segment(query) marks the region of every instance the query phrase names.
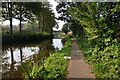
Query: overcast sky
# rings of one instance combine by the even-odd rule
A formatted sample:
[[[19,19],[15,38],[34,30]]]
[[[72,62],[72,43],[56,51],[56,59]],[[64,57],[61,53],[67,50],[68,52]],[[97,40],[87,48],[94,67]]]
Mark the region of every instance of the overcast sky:
[[[53,0],[48,0],[48,3],[49,1],[52,6],[52,9],[55,14],[56,18],[57,17],[61,14],[58,14],[56,10],[56,6],[59,4]],[[59,20],[55,20],[58,22],[59,28],[58,29],[54,28],[52,29],[55,30],[61,30],[62,27],[64,23],[64,21]],[[18,25],[19,24],[19,20],[15,19],[13,19],[13,25]],[[9,20],[7,20],[3,22],[3,25],[9,25],[10,24]]]
[[[52,3],[52,9],[54,12],[56,17],[57,17],[61,14],[58,14],[56,10],[56,6],[59,4],[53,0],[48,0],[48,3],[49,1],[51,5]],[[58,31],[59,29],[60,31],[64,23],[64,21],[58,20],[57,21],[59,26]],[[53,28],[53,30],[57,30],[56,28]]]

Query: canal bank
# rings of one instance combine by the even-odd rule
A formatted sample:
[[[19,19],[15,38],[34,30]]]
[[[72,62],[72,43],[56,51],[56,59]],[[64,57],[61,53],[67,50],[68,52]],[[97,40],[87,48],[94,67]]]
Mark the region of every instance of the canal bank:
[[[6,45],[21,44],[26,44],[27,42],[27,44],[31,43],[29,44],[38,42],[42,41],[47,40],[51,38],[51,39],[55,36],[51,34],[49,34],[45,33],[47,34],[43,33],[45,34],[37,33],[25,33],[20,35],[19,33],[15,33],[11,36],[8,34],[3,34],[2,37],[2,44],[3,46]]]
[[[67,39],[67,41],[61,50],[58,51],[53,53],[54,54],[52,54],[41,63],[43,64],[39,64],[39,63],[36,65],[31,65],[31,62],[28,64],[23,65],[24,67],[25,78],[28,79],[28,78],[31,79],[37,79],[35,78],[40,79],[42,78],[44,80],[52,80],[50,79],[55,80],[63,80],[65,77],[67,73],[67,68],[69,63],[69,59],[65,57],[67,57],[70,56],[71,52],[71,46],[72,42],[71,39]]]
[[[36,43],[30,44],[18,44],[6,46],[3,46],[2,51],[3,55],[2,53],[3,58],[2,61],[3,59],[2,64],[2,78],[21,78],[21,79],[25,77],[25,75],[23,75],[22,68],[21,64],[27,62],[27,61],[31,61],[35,63],[36,63],[41,60],[44,59],[45,59],[50,56],[50,54],[54,53],[57,50],[61,50],[63,46],[62,41],[61,39],[50,39],[42,42],[41,41]]]

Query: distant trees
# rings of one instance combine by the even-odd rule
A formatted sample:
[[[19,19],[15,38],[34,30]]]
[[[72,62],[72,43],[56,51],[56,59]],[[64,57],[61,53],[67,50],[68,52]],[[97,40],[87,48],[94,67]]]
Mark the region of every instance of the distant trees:
[[[34,14],[32,13],[31,12],[31,11],[27,9],[25,5],[29,4],[28,3],[20,2],[16,2],[15,5],[16,7],[14,12],[15,16],[15,19],[18,19],[20,21],[19,26],[19,31],[21,36],[22,29],[21,31],[22,27],[22,22],[25,21],[30,21],[34,18]]]
[[[63,26],[62,31],[66,34],[70,31],[69,28],[69,24],[67,23],[66,22]]]
[[[21,29],[22,25],[21,23],[22,21],[31,22],[37,22],[35,23],[40,25],[39,26],[40,33],[45,33],[43,32],[51,33],[52,29],[56,24],[55,18],[53,13],[50,7],[52,6],[47,2],[24,2],[26,3],[20,2],[3,2],[2,5],[2,18],[5,20],[9,20],[10,22],[10,34],[12,37],[12,28],[13,30],[12,26],[13,28],[12,20],[13,18],[18,19],[19,19],[20,23],[19,25],[19,29],[20,35],[22,30]]]
[[[77,20],[73,19],[69,12],[69,8],[74,7],[78,5],[79,5],[80,2],[60,2],[56,7],[57,12],[61,15],[56,19],[60,20],[65,21],[69,24],[69,28],[73,33],[73,35],[77,35],[78,34],[82,36],[83,36],[83,27],[82,29],[81,24],[79,24]]]
[[[42,22],[42,13],[44,4],[43,6],[42,2],[38,3],[38,2],[29,3],[29,2],[24,6],[26,6],[28,10],[29,10],[35,15],[36,19],[37,20],[39,25],[39,29],[41,30],[40,32],[42,32],[42,27],[41,29],[42,26],[41,24]]]
[[[37,3],[39,2],[34,2],[32,3],[26,3],[26,5],[25,5],[28,11],[29,10],[34,14],[34,18],[33,19],[31,19],[37,23],[38,21],[40,33],[42,33],[46,32],[51,33],[52,29],[56,24],[55,17],[54,18],[54,13],[52,11],[50,7],[52,6],[47,2],[42,2],[44,3],[41,2]]]
[[[69,27],[73,34],[74,35],[80,35],[82,38],[84,35],[83,26],[82,28],[81,24],[78,23],[80,22],[73,20],[71,20]]]

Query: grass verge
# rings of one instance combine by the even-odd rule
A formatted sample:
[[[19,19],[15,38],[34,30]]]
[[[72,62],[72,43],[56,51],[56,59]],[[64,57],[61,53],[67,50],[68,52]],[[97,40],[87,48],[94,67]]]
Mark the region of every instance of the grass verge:
[[[43,62],[41,65],[38,65],[32,66],[32,69],[29,69],[32,71],[28,71],[26,72],[27,69],[26,67],[30,67],[28,66],[25,67],[25,65],[24,68],[25,71],[27,80],[29,77],[29,79],[42,78],[44,80],[60,80],[64,79],[65,76],[67,72],[68,62],[68,60],[63,57],[68,56],[69,56],[71,52],[71,43],[72,43],[71,39],[68,39],[66,43],[65,44],[65,45],[62,49],[62,50],[56,52],[49,57],[45,60]]]

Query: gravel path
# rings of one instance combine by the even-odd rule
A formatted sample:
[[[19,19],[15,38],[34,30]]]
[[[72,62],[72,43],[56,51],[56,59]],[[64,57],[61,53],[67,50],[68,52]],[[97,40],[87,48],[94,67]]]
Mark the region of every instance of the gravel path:
[[[66,79],[69,79],[70,80],[70,78],[95,78],[95,75],[91,73],[91,66],[84,62],[83,57],[83,55],[79,48],[77,44],[76,39],[73,40],[72,48],[71,59],[69,63],[68,70],[68,75],[67,73]]]

